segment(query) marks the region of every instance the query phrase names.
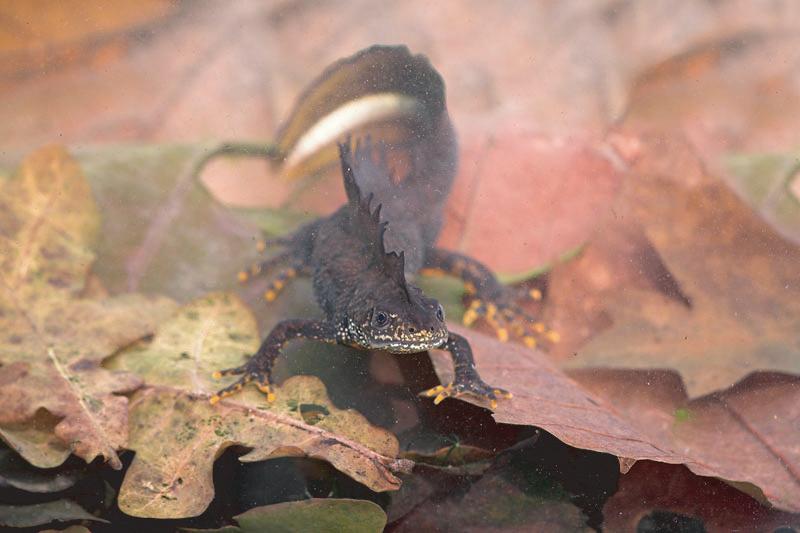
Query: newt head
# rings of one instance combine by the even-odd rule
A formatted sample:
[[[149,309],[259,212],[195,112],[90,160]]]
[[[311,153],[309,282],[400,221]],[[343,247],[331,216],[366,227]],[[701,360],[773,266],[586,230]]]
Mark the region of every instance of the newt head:
[[[443,308],[435,299],[426,297],[419,288],[407,286],[406,294],[402,295],[394,291],[388,291],[393,297],[387,298],[387,292],[382,292],[380,299],[375,299],[379,303],[354,317],[348,323],[348,332],[351,342],[365,349],[376,349],[398,354],[416,353],[440,347],[447,342],[449,334],[445,321]]]

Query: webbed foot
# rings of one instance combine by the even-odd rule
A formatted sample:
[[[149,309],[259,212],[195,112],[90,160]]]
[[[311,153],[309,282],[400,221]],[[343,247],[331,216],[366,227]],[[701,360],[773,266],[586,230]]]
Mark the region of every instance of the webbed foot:
[[[512,393],[500,388],[492,387],[488,385],[478,378],[461,379],[447,385],[439,385],[418,394],[421,396],[430,397],[434,397],[433,404],[437,405],[445,399],[449,397],[455,398],[463,396],[470,396],[487,401],[492,410],[496,409],[498,400],[501,399],[509,399],[513,397]]]
[[[275,395],[272,388],[270,373],[264,370],[254,363],[256,357],[252,357],[248,362],[241,366],[215,371],[212,375],[213,379],[218,380],[224,376],[233,375],[242,375],[239,379],[230,385],[216,392],[209,400],[212,405],[217,403],[223,398],[230,396],[239,392],[247,384],[251,382],[255,382],[259,390],[266,395],[267,401],[271,403],[275,400]]]
[[[556,344],[560,339],[558,332],[548,328],[544,323],[535,320],[515,304],[486,301],[477,298],[472,300],[464,314],[462,321],[465,326],[470,326],[479,318],[483,318],[495,332],[500,342],[507,342],[513,336],[531,349],[542,343]]]

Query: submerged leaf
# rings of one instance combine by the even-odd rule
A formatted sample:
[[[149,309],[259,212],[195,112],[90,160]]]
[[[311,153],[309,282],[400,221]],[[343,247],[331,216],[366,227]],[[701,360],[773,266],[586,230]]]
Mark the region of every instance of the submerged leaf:
[[[48,468],[60,466],[67,459],[71,452],[69,445],[61,440],[56,434],[55,430],[60,418],[41,408],[30,418],[17,423],[4,424],[0,425],[0,435],[5,442],[31,464],[40,468]]]
[[[516,281],[531,277],[538,273],[538,267],[553,261],[587,241],[597,230],[597,220],[606,216],[620,186],[621,174],[602,146],[577,138],[557,138],[544,136],[523,128],[506,127],[493,134],[473,138],[465,145],[459,166],[461,170],[445,209],[444,226],[439,241],[440,245],[469,255]]]
[[[119,354],[109,362],[109,367],[136,372],[148,385],[133,396],[131,408],[131,447],[137,453],[123,483],[119,498],[120,508],[128,514],[145,517],[173,518],[195,516],[204,510],[213,497],[212,467],[215,460],[228,447],[238,445],[252,449],[240,460],[257,461],[280,456],[304,455],[329,461],[333,466],[376,491],[396,489],[401,482],[392,474],[407,467],[407,461],[397,460],[398,446],[396,438],[387,431],[372,426],[356,411],[338,409],[328,399],[324,386],[317,378],[306,376],[293,377],[276,389],[276,399],[272,404],[254,387],[247,387],[239,393],[214,405],[209,402],[211,395],[226,383],[212,380],[212,371],[241,364],[260,345],[255,322],[251,313],[237,297],[226,294],[215,294],[195,300],[165,322],[149,345],[134,347]]]
[[[335,499],[331,498],[289,502],[253,508],[235,517],[240,527],[233,530],[243,533],[256,533],[266,531],[278,533],[289,533],[299,531],[312,531],[322,533],[335,533],[344,531],[356,533],[379,533],[383,531],[387,520],[386,515],[380,506],[370,501],[347,499]]]
[[[497,422],[540,427],[571,446],[613,454],[619,458],[623,473],[636,461],[646,459],[665,463],[684,464],[696,474],[745,483],[759,491],[776,507],[794,512],[800,511],[800,479],[796,474],[800,465],[796,444],[800,439],[800,380],[785,376],[752,377],[732,390],[691,401],[677,374],[671,372],[586,369],[565,374],[539,352],[500,342],[474,331],[451,328],[468,338],[473,349],[479,372],[487,382],[513,392],[513,399],[500,402],[493,416]],[[442,353],[433,353],[433,359],[443,383],[448,380],[451,371]]]
[[[776,154],[739,154],[730,156],[725,160],[730,175],[728,181],[738,193],[784,236],[796,243],[800,241],[800,157],[799,153]]]
[[[684,304],[659,292],[623,284],[603,295],[602,300],[613,321],[613,327],[592,340],[565,361],[569,367],[670,368],[680,371],[691,398],[728,387],[755,371],[775,371],[800,374],[800,345],[797,340],[800,329],[800,286],[797,282],[800,248],[779,235],[745,205],[721,180],[701,174],[688,179],[683,167],[675,165],[654,173],[646,166],[652,157],[645,155],[637,172],[626,182],[625,190],[615,211],[629,223],[641,226],[652,246],[688,299]],[[606,264],[583,264],[590,274],[609,269]],[[569,264],[560,276],[572,279],[578,275]],[[606,255],[612,257],[622,252],[612,248]],[[639,262],[640,269],[646,270],[649,266]]]
[[[127,442],[127,399],[119,393],[131,392],[141,384],[132,374],[107,372],[98,366],[105,357],[151,332],[160,319],[172,310],[173,304],[165,299],[152,299],[137,295],[126,295],[111,299],[81,298],[94,256],[88,246],[94,239],[99,220],[89,187],[74,160],[61,148],[54,147],[41,150],[28,158],[15,177],[3,183],[0,189],[0,435],[32,464],[42,467],[56,466],[66,458],[68,449],[88,462],[101,455],[115,468],[122,467],[115,451]]]
[[[99,206],[104,215],[97,253],[101,258],[94,270],[112,293],[134,290],[153,291],[186,301],[214,289],[229,288],[236,284],[237,272],[256,258],[255,241],[261,236],[258,228],[214,199],[196,174],[199,163],[220,144],[209,143],[190,145],[134,145],[81,151],[79,157]],[[272,227],[284,230],[296,222],[297,216],[286,215],[287,223],[282,223],[282,212],[275,212]]]
[[[23,491],[37,493],[50,493],[65,490],[75,485],[81,477],[81,471],[73,467],[55,470],[47,470],[37,469],[24,461],[12,451],[0,449],[0,487],[7,485]]]
[[[586,517],[577,506],[567,501],[566,493],[556,483],[517,465],[498,466],[466,487],[463,494],[460,490],[426,499],[398,521],[395,531],[404,532],[431,531],[534,531],[562,532],[590,531]]]
[[[621,478],[619,490],[607,501],[603,510],[605,518],[604,528],[609,531],[642,531],[641,521],[649,513],[666,511],[703,520],[704,531],[791,531],[800,527],[800,516],[781,512],[760,503],[717,479],[696,476],[683,467],[643,461],[635,465],[630,472]]]
[[[11,527],[31,527],[57,521],[88,520],[107,523],[109,522],[89,513],[77,504],[69,500],[58,500],[39,504],[15,506],[9,505],[0,505],[0,525]]]

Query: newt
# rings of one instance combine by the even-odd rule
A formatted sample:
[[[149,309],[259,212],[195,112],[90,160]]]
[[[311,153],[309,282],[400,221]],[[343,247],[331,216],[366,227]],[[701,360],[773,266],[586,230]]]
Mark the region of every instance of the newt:
[[[460,277],[472,299],[463,319],[466,324],[483,317],[503,341],[513,334],[531,347],[540,339],[554,339],[553,333],[531,319],[515,303],[517,293],[501,284],[487,267],[475,259],[436,247],[444,205],[456,173],[457,145],[455,133],[447,111],[443,79],[423,55],[412,56],[406,47],[373,46],[333,65],[307,90],[283,130],[282,138],[295,135],[295,150],[310,153],[331,142],[330,123],[357,100],[368,99],[374,109],[393,102],[412,134],[402,139],[387,134],[374,140],[368,135],[353,143],[351,133],[336,141],[347,202],[334,213],[308,223],[290,235],[272,242],[283,251],[239,277],[244,282],[253,274],[265,274],[281,266],[265,293],[265,300],[274,300],[292,277],[311,276],[316,301],[324,312],[324,319],[286,319],[276,325],[245,364],[215,372],[215,378],[235,374],[241,377],[212,397],[212,403],[241,389],[251,381],[273,401],[271,369],[286,342],[298,339],[340,344],[364,350],[383,350],[396,355],[440,349],[450,352],[455,368],[454,381],[422,392],[437,404],[449,397],[473,395],[495,408],[499,399],[512,397],[509,392],[484,382],[478,373],[468,340],[448,330],[443,307],[413,284],[417,275],[436,272]],[[401,180],[388,161],[391,150],[399,150],[409,163]],[[330,87],[329,79],[355,78],[354,85]],[[309,120],[311,114],[315,124],[301,136],[296,122]]]

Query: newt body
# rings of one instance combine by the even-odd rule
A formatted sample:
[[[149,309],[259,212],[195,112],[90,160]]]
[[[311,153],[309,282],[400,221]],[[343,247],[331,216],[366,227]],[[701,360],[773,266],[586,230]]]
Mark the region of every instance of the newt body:
[[[462,278],[475,298],[464,320],[485,317],[498,331],[499,338],[507,338],[509,329],[522,339],[533,339],[537,328],[512,304],[512,295],[484,265],[468,257],[435,247],[443,206],[455,174],[456,140],[444,100],[444,83],[424,56],[412,56],[405,47],[372,47],[334,65],[323,74],[323,80],[361,64],[368,64],[360,86],[380,95],[391,89],[417,103],[413,109],[424,118],[400,148],[407,157],[407,172],[399,180],[386,159],[391,143],[365,138],[352,147],[349,137],[337,147],[348,202],[331,215],[315,220],[288,237],[277,240],[285,251],[262,265],[257,271],[268,271],[281,262],[289,266],[279,273],[264,297],[273,300],[291,276],[311,275],[315,297],[326,316],[321,320],[299,319],[284,320],[275,326],[249,361],[240,367],[220,371],[216,375],[241,374],[240,380],[220,391],[213,401],[236,391],[253,380],[271,398],[271,367],[286,342],[298,338],[342,344],[366,350],[378,349],[397,354],[416,353],[432,349],[443,349],[451,353],[455,368],[455,382],[426,391],[438,403],[447,397],[468,394],[487,400],[493,408],[499,398],[511,396],[507,391],[485,384],[476,370],[469,343],[461,336],[448,331],[442,306],[411,283],[420,271],[437,270]],[[325,85],[318,80],[301,100],[297,114],[303,115],[303,103],[318,98],[313,87]],[[336,91],[333,106],[342,106],[344,97]],[[394,64],[396,69],[387,76],[381,65]],[[291,118],[285,129],[291,130],[293,122]]]

